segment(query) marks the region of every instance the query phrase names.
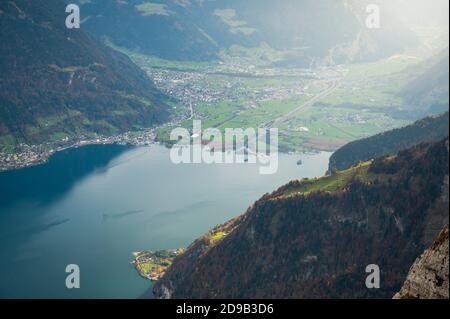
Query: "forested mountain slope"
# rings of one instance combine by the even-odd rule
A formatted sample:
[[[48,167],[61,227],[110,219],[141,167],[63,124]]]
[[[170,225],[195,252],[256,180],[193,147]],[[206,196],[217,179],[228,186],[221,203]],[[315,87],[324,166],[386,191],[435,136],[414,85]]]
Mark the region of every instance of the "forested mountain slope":
[[[392,298],[400,289],[413,262],[430,244],[448,221],[449,145],[447,139],[440,142],[419,145],[403,151],[394,157],[382,157],[345,171],[319,179],[292,182],[270,195],[265,196],[250,207],[244,215],[216,229],[193,243],[183,255],[177,258],[164,277],[153,288],[158,298]],[[364,269],[373,263],[380,267],[382,280],[380,289],[368,289],[365,284],[367,274]]]
[[[167,118],[166,99],[153,85],[146,75],[125,56],[108,48],[87,34],[83,29],[68,29],[65,25],[66,15],[64,2],[60,0],[14,0],[0,2],[0,37],[2,41],[0,48],[0,147],[20,142],[33,143],[58,140],[64,137],[83,134],[110,134],[141,126],[149,126],[163,121]]]
[[[389,56],[417,43],[416,35],[407,28],[385,7],[390,1],[378,1],[383,11],[383,29],[368,29],[365,24],[367,15],[365,6],[374,1],[334,0],[245,0],[217,0],[213,1],[193,0],[131,0],[125,1],[92,0],[88,1],[78,1],[81,5],[85,27],[100,37],[107,38],[117,45],[167,59],[200,61],[217,59],[221,52],[237,45],[247,48],[258,47],[264,42],[275,50],[288,51],[291,58],[301,65],[308,66],[313,63],[338,63],[373,60]]]
[[[401,128],[379,134],[365,139],[355,141],[348,144],[339,149],[331,156],[329,166],[329,172],[346,169],[363,161],[369,160],[386,155],[394,155],[402,150],[423,142],[428,142],[441,140],[449,135],[449,112],[438,116],[426,118],[418,121],[411,125]]]

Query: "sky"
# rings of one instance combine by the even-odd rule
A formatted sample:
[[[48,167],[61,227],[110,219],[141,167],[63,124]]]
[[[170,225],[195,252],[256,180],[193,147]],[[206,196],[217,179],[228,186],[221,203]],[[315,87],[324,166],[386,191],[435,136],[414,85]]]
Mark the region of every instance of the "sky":
[[[448,29],[449,19],[449,0],[384,0],[389,6],[405,23],[412,27],[446,26]]]

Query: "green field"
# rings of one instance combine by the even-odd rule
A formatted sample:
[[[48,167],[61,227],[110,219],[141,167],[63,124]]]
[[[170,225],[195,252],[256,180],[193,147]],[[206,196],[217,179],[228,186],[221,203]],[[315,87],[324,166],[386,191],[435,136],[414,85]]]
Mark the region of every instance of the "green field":
[[[107,45],[116,50],[126,55],[135,63],[140,67],[147,68],[170,69],[188,71],[202,71],[209,67],[210,67],[211,63],[207,62],[203,63],[203,62],[177,61],[163,59],[153,56],[143,54],[137,51],[135,51],[114,45],[113,43],[107,41]]]
[[[366,162],[344,171],[338,172],[332,175],[313,179],[306,179],[300,182],[300,185],[287,190],[279,197],[288,197],[302,194],[307,195],[311,193],[320,191],[323,192],[335,192],[344,188],[351,180],[358,180],[365,183],[371,182],[381,177],[368,171],[372,162]]]
[[[416,66],[421,60],[406,56],[398,56],[373,63],[345,65],[336,68],[336,72],[343,74],[339,86],[330,94],[278,124],[280,132],[280,148],[284,151],[303,151],[311,149],[332,150],[348,142],[409,124],[408,121],[394,118],[389,114],[394,110],[403,108],[405,103],[398,93],[418,71]],[[182,127],[191,128],[193,119],[202,121],[202,128],[218,128],[223,131],[227,128],[258,128],[269,124],[301,106],[315,95],[328,90],[330,81],[325,74],[321,76],[319,70],[314,73],[320,75],[315,79],[299,76],[283,76],[289,69],[274,69],[279,76],[259,76],[247,77],[231,72],[214,72],[224,68],[216,62],[207,63],[173,62],[147,56],[134,52],[122,50],[144,69],[165,69],[186,72],[199,72],[203,75],[188,85],[203,88],[209,92],[224,92],[222,98],[208,102],[201,102],[194,105],[194,118],[181,123]],[[253,54],[255,63],[251,67],[258,69],[266,59],[265,68],[283,55],[279,52],[275,52],[262,44],[260,48],[248,49],[235,47],[223,56],[223,61],[244,61]],[[159,130],[159,140],[168,141],[171,126]],[[188,113],[181,104],[175,107],[179,116]],[[228,91],[230,84],[234,85],[232,95]],[[267,98],[260,98],[267,92]],[[297,93],[303,88],[303,93]]]
[[[17,140],[14,136],[10,135],[2,135],[4,136],[0,136],[0,152],[4,152],[5,153],[10,154],[14,153],[16,142],[17,144]]]
[[[227,236],[227,233],[222,231],[221,231],[211,234],[209,238],[210,238],[212,242],[217,242],[221,240]]]

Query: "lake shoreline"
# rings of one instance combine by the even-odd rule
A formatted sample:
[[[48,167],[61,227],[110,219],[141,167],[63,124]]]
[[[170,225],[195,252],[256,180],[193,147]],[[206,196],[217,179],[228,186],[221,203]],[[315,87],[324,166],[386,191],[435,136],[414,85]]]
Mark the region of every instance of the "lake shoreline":
[[[163,250],[154,252],[150,251],[136,252],[133,253],[134,257],[135,257],[132,263],[140,276],[145,279],[155,282],[161,279],[164,275],[166,271],[172,263],[175,258],[184,253],[185,249],[180,247],[179,249],[167,250]]]
[[[110,145],[133,146],[140,147],[154,145],[159,145],[171,148],[173,145],[158,140],[156,136],[155,130],[151,129],[141,133],[129,132],[120,135],[116,135],[109,137],[101,137],[90,139],[84,139],[54,147],[47,144],[43,144],[27,146],[25,151],[17,153],[11,154],[0,152],[0,174],[23,169],[48,163],[51,157],[58,153],[68,150],[93,145]],[[279,154],[296,155],[312,155],[327,151],[319,149],[313,149],[306,151],[288,152],[280,150]]]
[[[128,132],[123,134],[106,137],[104,136],[92,138],[83,138],[73,141],[65,141],[54,144],[41,144],[28,146],[24,144],[19,146],[25,150],[12,154],[8,154],[0,151],[0,173],[8,172],[27,168],[44,164],[48,162],[51,157],[57,153],[67,150],[92,145],[112,145],[135,146],[146,146],[158,143],[156,140],[156,134],[154,129],[151,129],[140,132]]]
[[[323,175],[327,168],[330,154],[302,155],[303,165],[298,167],[299,156],[279,154],[279,168],[276,174],[269,176],[258,174],[259,166],[255,164],[215,165],[177,165],[170,161],[170,150],[163,145],[155,144],[148,147],[132,147],[113,145],[93,145],[71,149],[56,154],[45,164],[27,169],[0,174],[0,188],[4,196],[0,202],[0,226],[2,233],[0,258],[12,260],[1,265],[0,280],[8,289],[0,289],[0,295],[5,297],[102,298],[136,298],[145,293],[146,298],[151,297],[150,288],[154,283],[140,276],[131,262],[134,258],[132,252],[157,252],[161,250],[188,246],[195,240],[214,227],[234,218],[244,212],[253,201],[294,179],[309,178]],[[66,290],[64,283],[66,274],[64,270],[69,263],[80,265],[83,281],[81,290]],[[236,194],[241,194],[232,201],[228,199]],[[218,239],[224,234],[215,234],[214,239]],[[196,187],[192,187],[192,180],[197,180]],[[40,269],[40,276],[36,276],[36,269]]]

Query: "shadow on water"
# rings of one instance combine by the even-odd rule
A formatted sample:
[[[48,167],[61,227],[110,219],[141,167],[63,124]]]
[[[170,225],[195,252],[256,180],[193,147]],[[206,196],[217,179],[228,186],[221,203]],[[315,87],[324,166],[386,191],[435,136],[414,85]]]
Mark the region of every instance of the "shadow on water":
[[[58,153],[51,157],[48,163],[19,170],[0,173],[0,248],[0,282],[5,282],[17,288],[4,290],[0,283],[0,297],[9,296],[24,297],[23,292],[28,290],[27,282],[32,280],[34,272],[42,271],[43,267],[26,274],[27,265],[32,261],[36,263],[42,262],[42,258],[53,258],[48,256],[49,252],[44,250],[22,250],[22,246],[30,241],[30,237],[70,222],[70,219],[62,216],[47,218],[42,217],[43,211],[37,208],[53,204],[67,195],[75,185],[91,174],[102,174],[115,164],[114,160],[133,147],[129,146],[111,145],[90,145],[85,147],[70,149]],[[23,275],[17,277],[15,272],[23,270]],[[22,210],[21,204],[30,204]]]
[[[115,158],[132,148],[132,146],[110,145],[90,145],[75,149],[70,149],[57,153],[49,159],[49,162],[44,164],[19,170],[0,173],[0,209],[17,202],[36,202],[41,205],[49,204],[63,197],[74,185],[85,177],[95,172],[101,172],[105,170]]]

